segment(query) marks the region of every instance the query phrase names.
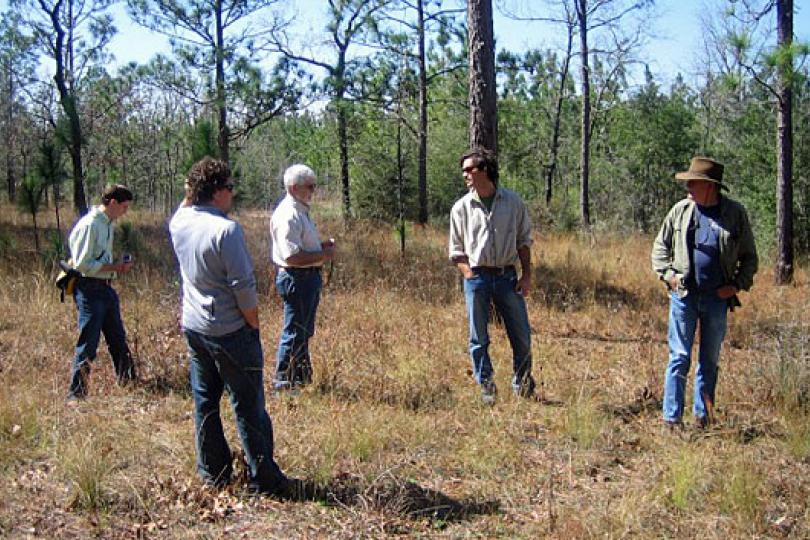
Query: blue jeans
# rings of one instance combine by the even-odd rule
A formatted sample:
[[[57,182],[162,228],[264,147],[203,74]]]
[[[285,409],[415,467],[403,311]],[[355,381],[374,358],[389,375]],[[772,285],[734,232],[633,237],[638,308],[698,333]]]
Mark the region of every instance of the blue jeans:
[[[700,340],[698,356],[698,364],[695,375],[693,414],[696,418],[705,419],[715,402],[715,391],[718,373],[718,365],[720,350],[726,331],[728,306],[727,301],[713,294],[691,292],[682,298],[673,290],[670,301],[668,339],[669,347],[669,362],[666,370],[663,403],[663,419],[670,422],[680,422],[683,415],[686,383],[691,363],[691,354],[697,325],[700,324]]]
[[[476,382],[480,384],[493,378],[493,368],[488,350],[490,342],[488,330],[490,304],[492,301],[503,320],[513,353],[513,387],[517,392],[531,376],[532,361],[531,356],[531,334],[525,300],[515,289],[517,282],[517,273],[512,269],[500,274],[482,272],[469,279],[464,279],[464,290],[470,328],[469,348]]]
[[[220,412],[220,403],[223,391],[227,389],[235,415],[238,431],[248,464],[250,489],[271,493],[283,481],[283,475],[273,458],[273,432],[271,420],[266,411],[263,384],[263,357],[259,331],[247,326],[228,335],[215,337],[184,329],[190,356],[190,379],[195,407],[196,448],[198,472],[206,483],[219,486],[229,483],[232,471],[232,456],[224,435]]]
[[[316,314],[319,302],[322,283],[321,275],[319,269],[288,269],[278,272],[276,279],[276,287],[283,301],[284,321],[277,352],[277,363],[274,384],[274,388],[284,388],[296,384],[309,384],[312,379],[312,369],[309,348],[309,339],[314,335]]]
[[[69,398],[82,398],[86,396],[91,362],[95,359],[101,335],[103,332],[119,384],[136,378],[135,366],[126,341],[126,335],[120,313],[119,297],[114,289],[103,281],[81,278],[77,281],[74,291],[74,298],[78,315],[79,336],[75,348],[75,355],[72,362]]]

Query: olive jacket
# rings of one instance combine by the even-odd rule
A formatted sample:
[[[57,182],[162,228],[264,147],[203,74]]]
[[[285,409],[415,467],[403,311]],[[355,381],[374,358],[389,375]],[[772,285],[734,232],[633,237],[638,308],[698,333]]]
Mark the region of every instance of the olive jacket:
[[[726,285],[733,285],[739,290],[749,290],[753,283],[753,277],[758,268],[758,258],[753,234],[745,207],[740,203],[721,195],[720,202],[720,217],[717,223],[720,227],[719,244],[721,269]],[[672,277],[677,277],[679,284],[677,291],[682,298],[687,295],[686,280],[690,272],[690,260],[687,244],[687,232],[695,227],[695,202],[687,198],[674,205],[666,217],[654,242],[651,257],[653,269],[668,286]],[[732,309],[741,305],[736,295],[729,299],[729,305]]]

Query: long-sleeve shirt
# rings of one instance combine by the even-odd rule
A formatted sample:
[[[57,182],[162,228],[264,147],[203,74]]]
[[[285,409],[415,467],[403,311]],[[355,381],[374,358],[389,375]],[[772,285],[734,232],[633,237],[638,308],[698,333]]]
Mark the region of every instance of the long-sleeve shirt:
[[[169,226],[173,247],[179,263],[183,290],[182,327],[206,335],[216,337],[234,332],[247,324],[241,311],[255,308],[258,303],[255,276],[241,226],[215,207],[205,206],[179,207],[171,220]]]
[[[300,252],[317,252],[322,250],[320,237],[317,229],[309,214],[309,207],[288,194],[275,209],[271,218],[271,251],[273,263],[281,267],[288,267],[287,259]]]
[[[451,260],[466,256],[471,267],[482,266],[502,267],[519,264],[518,248],[532,246],[530,218],[526,206],[517,194],[505,188],[497,188],[490,211],[473,190],[456,202],[452,208],[450,217],[449,256]]]
[[[80,272],[83,276],[102,279],[113,279],[117,274],[112,271],[101,272],[100,268],[105,264],[113,264],[113,223],[103,211],[100,206],[92,207],[89,212],[78,221],[70,233],[68,242],[74,268]]]

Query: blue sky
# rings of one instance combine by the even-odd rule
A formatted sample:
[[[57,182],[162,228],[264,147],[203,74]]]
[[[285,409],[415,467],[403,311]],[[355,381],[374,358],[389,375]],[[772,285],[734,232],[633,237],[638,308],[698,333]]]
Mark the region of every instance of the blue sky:
[[[703,0],[657,0],[656,5],[656,16],[642,22],[652,36],[638,54],[641,60],[647,62],[658,80],[668,82],[679,72],[688,77],[694,70],[701,49],[700,12],[705,9]],[[115,7],[116,21],[119,31],[112,44],[112,51],[119,66],[133,60],[140,63],[146,62],[157,52],[166,52],[168,48],[166,39],[130,22],[121,3]],[[562,37],[554,27],[537,22],[526,22],[511,20],[495,9],[495,31],[498,49],[504,48],[517,52],[532,48],[559,48],[563,46]],[[297,31],[302,35],[321,35],[325,5],[324,0],[296,0],[282,3],[299,10],[296,19]],[[796,1],[796,12],[794,18],[794,32],[799,40],[810,41],[810,9],[800,1]],[[524,5],[540,6],[545,5],[538,0],[524,0]]]

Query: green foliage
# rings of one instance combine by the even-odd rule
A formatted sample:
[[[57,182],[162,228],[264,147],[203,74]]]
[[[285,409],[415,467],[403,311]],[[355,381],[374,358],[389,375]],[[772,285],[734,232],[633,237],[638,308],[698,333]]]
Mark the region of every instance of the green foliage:
[[[18,196],[17,203],[20,210],[29,214],[35,219],[41,208],[44,199],[43,195],[47,185],[40,177],[34,174],[29,174],[21,183]]]
[[[194,163],[207,156],[218,157],[219,153],[217,145],[217,131],[212,121],[202,118],[197,121],[193,126],[188,129],[187,135],[190,148],[190,153],[186,161],[185,168],[187,171]]]
[[[117,235],[115,235],[116,249],[117,253],[129,253],[136,256],[142,252],[142,242],[138,231],[131,222],[124,221],[119,224]]]
[[[699,455],[690,449],[682,449],[670,465],[665,478],[665,485],[669,493],[669,501],[676,508],[680,510],[687,510],[701,498],[697,495],[705,489],[702,466]]]

